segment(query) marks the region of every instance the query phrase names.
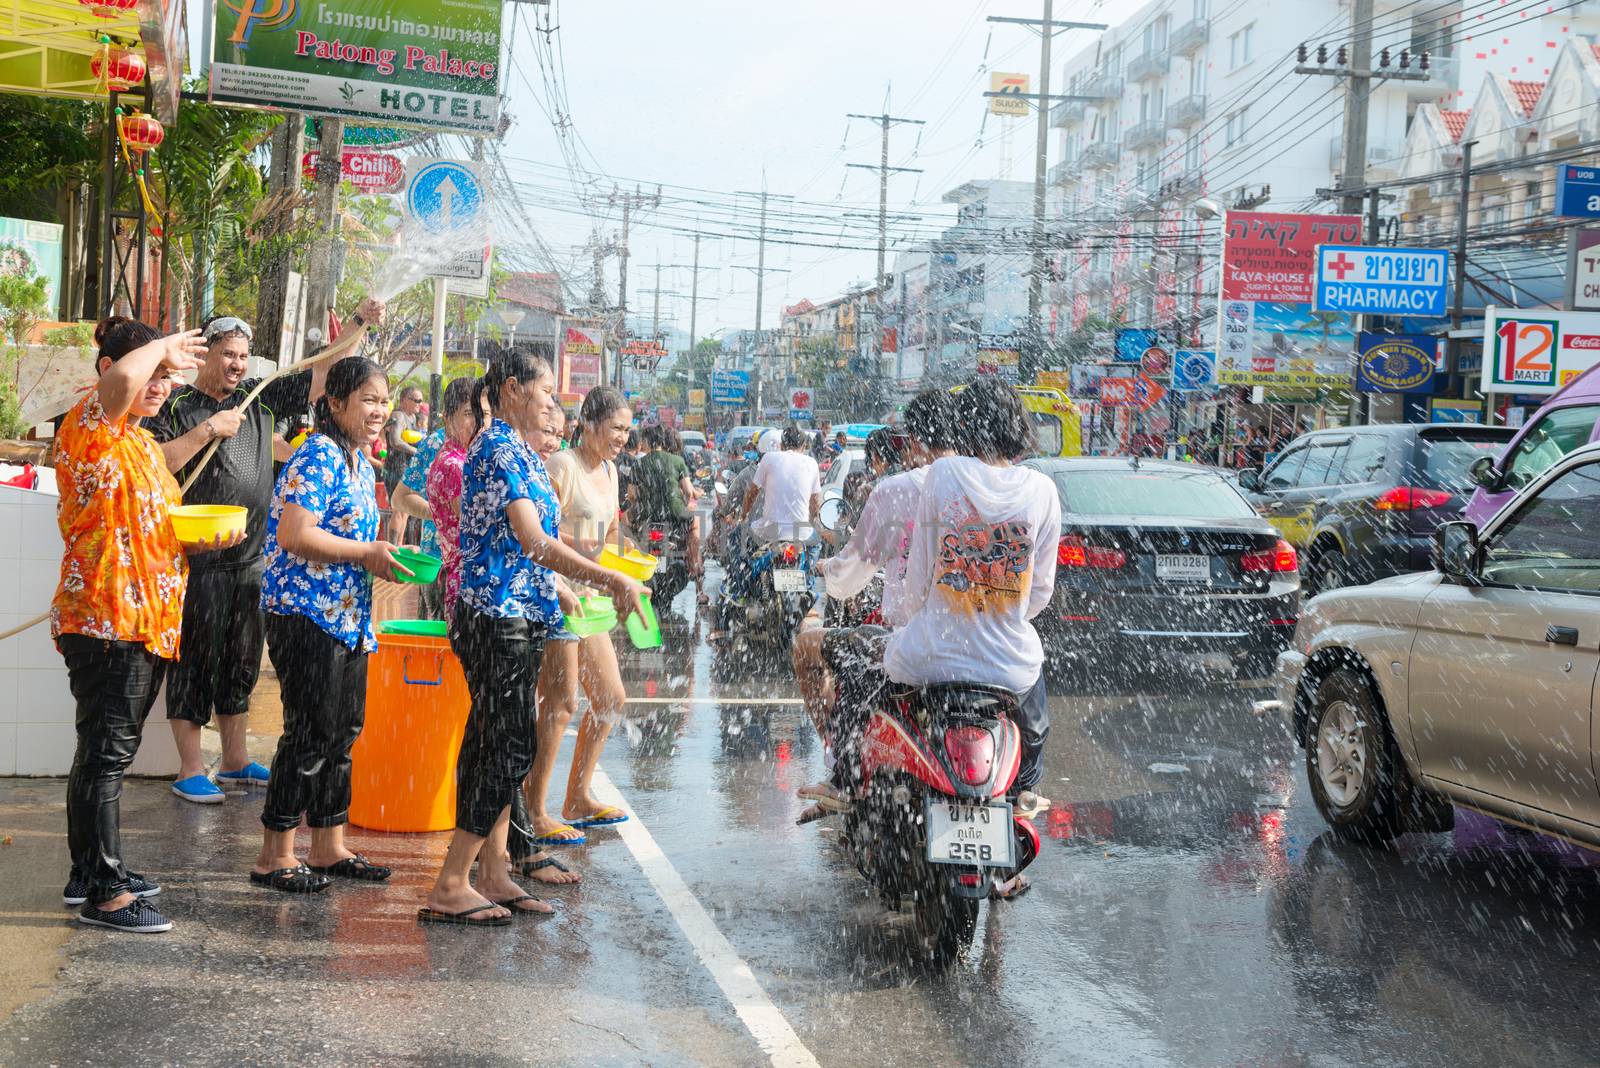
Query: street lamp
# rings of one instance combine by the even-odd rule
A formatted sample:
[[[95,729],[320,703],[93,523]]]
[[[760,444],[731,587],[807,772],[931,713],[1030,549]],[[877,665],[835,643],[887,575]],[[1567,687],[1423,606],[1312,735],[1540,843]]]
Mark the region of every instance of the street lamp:
[[[1224,209],[1215,201],[1209,198],[1202,198],[1192,202],[1191,209],[1196,217],[1202,220],[1207,220],[1219,218],[1223,215]]]
[[[496,315],[507,325],[511,342],[514,343],[516,330],[521,321],[526,317],[526,310],[518,306],[507,304],[499,306],[496,310]]]

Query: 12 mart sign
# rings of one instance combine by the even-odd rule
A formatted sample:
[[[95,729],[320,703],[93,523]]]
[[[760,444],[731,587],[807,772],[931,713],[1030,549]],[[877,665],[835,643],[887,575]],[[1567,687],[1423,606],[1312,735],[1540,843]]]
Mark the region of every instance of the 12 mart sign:
[[[1486,310],[1484,348],[1484,392],[1532,394],[1551,394],[1600,362],[1600,313],[1528,311],[1490,307]]]
[[[492,132],[498,125],[501,0],[408,0],[403,6],[384,0],[216,0],[208,92],[214,103],[380,120],[386,125],[408,125],[476,133]]]

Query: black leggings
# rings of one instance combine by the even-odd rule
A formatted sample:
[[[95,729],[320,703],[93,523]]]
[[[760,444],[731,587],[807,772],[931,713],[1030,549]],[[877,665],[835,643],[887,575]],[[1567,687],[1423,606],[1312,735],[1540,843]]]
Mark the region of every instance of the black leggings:
[[[269,831],[295,830],[303,816],[311,828],[335,827],[347,822],[351,791],[351,750],[363,727],[368,653],[363,648],[350,649],[306,616],[269,614],[264,618],[268,655],[279,679],[283,712],[283,731],[274,757],[260,821]]]
[[[70,689],[76,701],[76,749],[67,784],[67,825],[73,873],[88,881],[88,901],[96,905],[110,900],[128,890],[128,872],[120,853],[120,798],[123,775],[137,753],[144,723],[156,699],[168,663],[137,642],[103,640],[69,632],[56,639],[68,671]]]
[[[457,766],[457,829],[487,838],[501,814],[513,805],[533,764],[536,747],[536,686],[546,631],[544,624],[519,617],[489,617],[458,601],[450,642],[462,665],[472,701]]]

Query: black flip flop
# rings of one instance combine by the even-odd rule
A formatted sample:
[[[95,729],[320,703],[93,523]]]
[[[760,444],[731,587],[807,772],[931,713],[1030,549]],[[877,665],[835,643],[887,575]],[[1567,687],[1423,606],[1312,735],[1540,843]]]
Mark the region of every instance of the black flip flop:
[[[331,880],[325,876],[314,872],[303,864],[280,869],[267,873],[250,872],[249,876],[251,883],[287,893],[311,894],[325,891],[331,884]]]
[[[358,853],[353,856],[341,860],[332,865],[324,866],[310,866],[309,870],[314,873],[326,876],[337,876],[361,881],[378,882],[387,880],[392,874],[392,869],[373,864],[362,855]]]
[[[474,920],[470,917],[498,906],[492,903],[453,913],[440,911],[425,907],[418,909],[418,922],[454,925],[492,927],[510,926],[512,922],[512,916],[482,917]]]
[[[542,899],[530,894],[523,894],[516,897],[495,901],[494,904],[510,910],[513,915],[543,916],[553,914],[542,910],[525,910],[517,907],[521,902],[533,901],[542,903]]]
[[[534,873],[547,867],[552,867],[565,874],[570,874],[571,870],[554,856],[547,856],[538,860],[525,860],[513,862],[509,870],[525,878],[532,878]],[[547,885],[577,885],[575,884],[544,883]]]

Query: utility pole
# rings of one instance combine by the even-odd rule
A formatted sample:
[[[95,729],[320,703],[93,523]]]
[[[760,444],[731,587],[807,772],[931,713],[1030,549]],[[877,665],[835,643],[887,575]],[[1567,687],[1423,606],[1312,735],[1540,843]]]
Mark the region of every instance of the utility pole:
[[[297,333],[286,352],[283,348],[284,323],[293,321],[293,311],[287,308],[289,274],[293,263],[287,253],[278,253],[266,264],[262,275],[255,334],[261,340],[253,345],[254,354],[285,366],[299,360],[301,338]],[[293,195],[299,191],[303,181],[301,170],[304,136],[304,115],[290,111],[272,136],[269,170],[269,194],[276,196]]]
[[[847,117],[867,120],[881,124],[881,145],[880,162],[877,166],[851,163],[846,167],[879,171],[879,192],[877,267],[876,276],[880,297],[887,287],[886,268],[888,178],[890,173],[923,173],[919,168],[893,167],[889,166],[889,133],[891,126],[898,124],[923,125],[925,121],[891,116],[888,112],[886,99],[884,113],[877,115],[847,113]]]
[[[322,235],[311,248],[306,283],[306,336],[320,345],[332,340],[328,337],[330,317],[335,301],[337,282],[336,246],[340,239],[337,232],[337,201],[342,169],[342,119],[322,117],[311,219],[312,228]]]
[[[610,204],[622,203],[622,229],[620,243],[616,250],[619,260],[619,318],[616,334],[615,385],[620,390],[623,385],[623,361],[621,352],[622,342],[627,334],[626,316],[627,312],[627,264],[629,253],[628,245],[632,209],[645,207],[658,208],[661,200],[659,187],[654,194],[644,195],[637,186],[632,194],[613,192],[608,199]]]
[[[761,329],[765,274],[770,272],[789,273],[787,268],[768,268],[765,264],[765,251],[767,220],[767,208],[769,197],[773,195],[764,190],[758,193],[742,192],[735,193],[742,196],[756,196],[760,198],[760,208],[758,238],[758,265],[753,268],[741,265],[738,269],[754,271],[756,278],[755,316],[753,361],[761,343]],[[761,417],[762,395],[766,377],[758,361],[755,366],[756,384],[754,400],[754,417],[758,421]],[[785,196],[780,199],[793,199]]]
[[[689,270],[693,272],[690,297],[691,303],[688,348],[692,352],[696,341],[698,293],[698,276],[701,271],[716,269],[709,266],[702,267],[700,263],[700,245],[704,235],[696,232],[693,236],[694,248],[693,261],[691,265],[677,264],[656,264],[657,269],[664,268],[672,270]],[[683,295],[673,291],[665,291],[666,295],[675,296]],[[657,286],[659,290],[659,273]]]
[[[1462,143],[1462,153],[1456,226],[1456,239],[1453,302],[1451,312],[1451,330],[1447,351],[1447,392],[1453,396],[1462,388],[1461,363],[1463,305],[1466,274],[1468,221],[1472,153],[1475,141]],[[1493,424],[1495,415],[1492,395],[1486,405],[1485,423]]]
[[[985,96],[1003,95],[1035,101],[1037,121],[1032,230],[1032,264],[1030,272],[1028,316],[1028,336],[1025,340],[1022,366],[1018,371],[1023,381],[1031,380],[1044,350],[1043,323],[1043,288],[1046,275],[1045,222],[1050,103],[1054,101],[1080,100],[1091,102],[1089,97],[1050,94],[1050,78],[1052,39],[1056,33],[1074,29],[1105,30],[1108,24],[1053,20],[1053,0],[1043,0],[1043,18],[1039,20],[990,16],[988,22],[1027,25],[1040,35],[1041,43],[1039,92],[1035,94],[1004,94],[986,91]]]

